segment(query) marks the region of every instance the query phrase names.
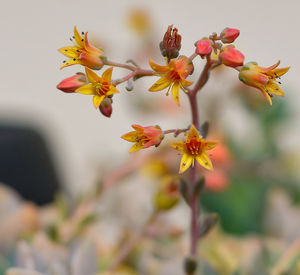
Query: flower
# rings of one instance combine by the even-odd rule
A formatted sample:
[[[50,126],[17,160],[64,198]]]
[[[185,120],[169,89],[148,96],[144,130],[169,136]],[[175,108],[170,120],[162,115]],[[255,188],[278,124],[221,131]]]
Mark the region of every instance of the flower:
[[[173,28],[173,25],[169,25],[167,30],[163,38],[163,40],[160,44],[160,48],[162,55],[166,57],[170,60],[170,59],[178,57],[180,48],[181,48],[181,36],[178,32],[177,28]]]
[[[211,161],[206,152],[206,151],[214,148],[218,144],[215,142],[207,141],[201,138],[199,133],[193,124],[189,132],[186,137],[184,142],[176,142],[171,144],[172,147],[177,150],[182,152],[182,156],[179,173],[185,172],[191,165],[194,166],[195,158],[199,164],[205,168],[209,170],[213,170],[213,167]]]
[[[219,53],[219,57],[223,64],[227,66],[235,68],[235,67],[242,66],[244,62],[244,55],[239,51],[232,46],[230,45],[228,46],[226,46],[223,50],[222,48],[220,55]]]
[[[230,28],[226,28],[221,32],[220,37],[222,42],[225,43],[233,43],[236,39],[239,36],[240,32],[238,29]]]
[[[74,91],[87,83],[87,80],[85,74],[79,72],[72,76],[63,80],[56,86],[57,88],[58,89],[66,93],[71,93],[76,92]]]
[[[89,44],[87,37],[87,31],[84,35],[83,31],[81,36],[76,27],[74,27],[74,34],[73,39],[70,40],[74,43],[74,46],[70,46],[61,48],[58,51],[70,59],[63,64],[60,68],[61,69],[65,67],[70,66],[75,64],[79,64],[88,67],[92,69],[101,69],[104,64],[102,59],[104,52],[101,50]]]
[[[163,133],[160,127],[158,126],[153,126],[143,127],[135,124],[131,127],[136,130],[125,134],[120,138],[122,138],[130,142],[134,142],[135,143],[132,147],[129,152],[135,152],[139,150],[147,148],[151,146],[158,146],[161,142],[163,138]]]
[[[100,77],[94,72],[88,68],[87,67],[85,68],[87,77],[90,83],[81,87],[74,92],[79,93],[87,95],[94,95],[93,100],[93,101],[95,108],[99,108],[100,105],[103,100],[108,97],[114,94],[119,92],[116,88],[111,82],[111,78],[113,67],[108,68],[107,70],[103,72],[102,76]]]
[[[179,92],[180,88],[186,92],[185,87],[189,86],[193,84],[193,82],[187,81],[185,78],[193,72],[193,64],[190,59],[184,56],[182,56],[176,59],[172,59],[166,66],[162,66],[156,63],[150,59],[149,63],[152,69],[159,74],[162,75],[160,79],[153,84],[149,89],[149,91],[154,92],[162,90],[169,86],[168,93],[171,87],[172,95],[178,106],[179,104]]]
[[[201,58],[204,58],[204,56],[209,55],[210,55],[213,49],[212,46],[212,41],[207,38],[203,38],[195,43],[196,48],[195,53],[201,56]]]
[[[262,93],[271,106],[272,104],[272,98],[273,94],[280,96],[284,96],[284,92],[281,89],[276,83],[282,84],[277,80],[288,71],[290,67],[281,68],[277,68],[281,62],[279,60],[277,63],[267,68],[259,67],[256,62],[250,62],[244,65],[241,69],[239,75],[239,79],[244,83],[249,86],[251,86],[259,89]]]

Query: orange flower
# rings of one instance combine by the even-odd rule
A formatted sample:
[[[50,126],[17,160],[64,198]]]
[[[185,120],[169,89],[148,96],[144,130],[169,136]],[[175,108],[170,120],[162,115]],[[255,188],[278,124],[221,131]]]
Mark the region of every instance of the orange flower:
[[[187,81],[185,78],[193,72],[193,65],[190,59],[184,56],[182,56],[176,59],[172,59],[166,66],[162,66],[154,62],[150,59],[149,63],[152,69],[160,75],[162,75],[160,79],[153,84],[149,89],[149,91],[154,92],[162,90],[169,87],[168,92],[171,89],[172,96],[177,104],[179,105],[179,92],[180,88],[186,92],[185,87],[189,86],[193,84],[193,82]]]
[[[280,96],[284,96],[284,92],[281,89],[276,83],[281,83],[277,80],[288,71],[290,67],[281,68],[277,68],[281,62],[279,61],[275,64],[267,68],[259,67],[256,62],[250,62],[244,65],[241,69],[239,75],[239,79],[244,83],[249,86],[251,86],[259,89],[262,93],[271,106],[272,104],[272,98],[273,94]]]
[[[185,172],[191,165],[194,166],[195,158],[199,164],[205,168],[209,170],[214,170],[210,159],[206,152],[206,151],[214,148],[218,144],[215,142],[207,141],[201,138],[199,133],[193,124],[184,142],[176,142],[171,144],[172,147],[177,150],[182,152],[182,156],[179,173]]]
[[[135,124],[131,127],[136,130],[123,135],[124,136],[120,137],[130,142],[134,142],[135,143],[132,147],[129,152],[135,152],[139,150],[147,148],[151,146],[158,146],[161,142],[163,138],[163,134],[161,128],[158,126],[153,126],[143,127]]]
[[[89,44],[87,37],[87,32],[80,35],[75,26],[74,28],[74,36],[71,40],[74,44],[74,46],[70,46],[61,48],[58,51],[70,59],[63,64],[60,68],[61,69],[65,67],[70,66],[75,64],[79,64],[88,67],[92,69],[96,69],[98,70],[102,68],[104,64],[102,59],[104,52],[101,50]]]
[[[94,95],[93,100],[93,101],[95,108],[99,108],[100,105],[103,100],[108,97],[114,94],[119,92],[116,88],[111,82],[111,78],[113,67],[108,68],[107,70],[103,72],[102,76],[100,77],[94,72],[86,67],[86,69],[85,67],[87,77],[90,83],[81,87],[74,92],[79,93],[87,95]]]

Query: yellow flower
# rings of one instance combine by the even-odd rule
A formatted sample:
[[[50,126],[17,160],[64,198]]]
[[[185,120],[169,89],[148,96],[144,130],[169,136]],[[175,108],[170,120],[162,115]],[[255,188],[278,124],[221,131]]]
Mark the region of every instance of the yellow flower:
[[[172,147],[177,150],[182,152],[182,156],[179,173],[185,172],[191,165],[194,166],[195,159],[202,166],[210,170],[214,170],[210,159],[206,151],[214,148],[218,144],[215,142],[207,141],[201,138],[199,133],[193,124],[184,142],[176,142],[171,144]]]
[[[132,146],[132,147],[129,152],[135,152],[139,150],[147,148],[151,146],[158,146],[161,142],[163,138],[163,133],[160,127],[158,126],[152,126],[144,127],[135,124],[131,127],[136,130],[125,134],[121,137],[127,141],[136,143]]]
[[[87,37],[87,32],[80,35],[75,26],[74,28],[74,36],[71,40],[74,44],[74,46],[70,46],[61,48],[58,51],[70,59],[65,62],[60,68],[61,69],[65,67],[70,66],[75,64],[79,64],[88,67],[92,69],[101,69],[104,64],[101,58],[105,52],[89,44]]]
[[[90,83],[81,87],[75,91],[75,92],[87,95],[94,95],[93,100],[93,101],[95,108],[98,108],[103,100],[103,99],[108,97],[114,94],[119,92],[116,88],[111,82],[111,78],[113,67],[108,68],[107,70],[103,72],[102,76],[100,77],[94,72],[86,67],[86,69],[85,67],[87,77]]]
[[[244,65],[241,69],[239,75],[239,79],[244,83],[249,86],[251,86],[259,89],[262,93],[271,106],[272,104],[272,98],[273,94],[280,96],[284,96],[284,92],[281,89],[276,82],[281,83],[277,80],[288,71],[290,67],[281,68],[277,68],[281,62],[279,61],[275,64],[267,68],[259,67],[256,62],[250,62]]]
[[[185,78],[193,72],[193,65],[190,59],[184,56],[182,56],[176,59],[172,59],[166,66],[162,66],[156,63],[150,59],[149,63],[152,69],[160,75],[162,75],[161,78],[152,85],[149,90],[150,91],[154,92],[162,90],[168,87],[168,93],[170,89],[175,102],[179,105],[179,92],[180,88],[186,92],[185,87],[189,86],[193,84],[193,82],[187,81]]]

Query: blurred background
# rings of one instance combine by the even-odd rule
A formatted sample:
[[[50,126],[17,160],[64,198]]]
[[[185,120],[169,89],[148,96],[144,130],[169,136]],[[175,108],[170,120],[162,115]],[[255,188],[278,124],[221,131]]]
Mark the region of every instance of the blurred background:
[[[1,73],[2,85],[0,92],[0,182],[10,186],[25,199],[42,205],[53,201],[60,189],[68,197],[77,200],[96,188],[103,179],[114,181],[109,175],[124,165],[129,158],[130,144],[120,139],[121,135],[131,130],[131,124],[150,125],[160,125],[162,129],[185,128],[190,122],[190,112],[187,100],[181,91],[181,108],[177,107],[171,97],[166,97],[163,92],[152,93],[146,92],[156,78],[145,78],[134,83],[134,91],[127,92],[124,85],[120,86],[121,93],[114,97],[112,117],[106,118],[93,108],[91,97],[74,94],[65,94],[55,88],[62,79],[84,70],[78,65],[59,70],[64,58],[56,49],[69,45],[75,24],[80,31],[88,31],[91,44],[102,47],[111,61],[123,62],[131,58],[144,68],[148,68],[149,56],[158,63],[164,62],[158,47],[168,25],[172,24],[179,29],[182,39],[181,54],[189,56],[194,52],[194,42],[214,32],[220,33],[225,27],[239,28],[241,33],[234,45],[245,55],[245,62],[255,61],[265,68],[281,60],[281,67],[291,66],[290,71],[283,77],[281,86],[287,97],[274,99],[272,108],[267,104],[259,91],[245,86],[238,79],[237,72],[230,68],[220,67],[213,72],[208,83],[199,95],[200,120],[211,122],[209,138],[222,141],[219,149],[211,154],[216,167],[214,173],[206,173],[206,190],[201,199],[205,213],[217,212],[221,218],[221,230],[232,236],[267,236],[282,240],[278,255],[289,245],[294,243],[299,238],[300,218],[300,133],[299,120],[300,116],[299,85],[299,32],[300,20],[298,14],[300,3],[293,0],[280,2],[268,1],[176,1],[172,0],[134,1],[46,1],[30,0],[25,1],[11,1],[3,3],[0,12],[3,40],[0,46],[3,66]],[[176,163],[161,158],[155,148],[150,148],[142,162],[146,167],[136,167],[143,176],[128,180],[135,183],[125,188],[129,197],[131,192],[146,193],[154,187],[141,187],[135,182],[145,181],[145,174],[152,181],[159,165],[159,175],[174,174],[178,170],[179,156]],[[188,211],[183,205],[173,217],[176,222],[184,227],[188,222]],[[136,217],[138,210],[130,214],[121,212],[132,222],[134,216],[138,221],[137,226],[143,223],[143,209]],[[136,205],[113,195],[113,199],[130,212]],[[194,80],[204,63],[198,58],[194,62],[195,72],[189,79]],[[226,273],[204,273],[209,274],[236,274],[231,260]],[[114,69],[114,79],[126,75],[126,70]],[[145,193],[138,200],[138,206],[149,199]],[[8,204],[1,203],[0,212],[4,216]],[[270,274],[252,270],[250,274]],[[29,215],[36,217],[29,206]],[[149,201],[144,208],[147,213]],[[109,210],[112,206],[106,201]]]

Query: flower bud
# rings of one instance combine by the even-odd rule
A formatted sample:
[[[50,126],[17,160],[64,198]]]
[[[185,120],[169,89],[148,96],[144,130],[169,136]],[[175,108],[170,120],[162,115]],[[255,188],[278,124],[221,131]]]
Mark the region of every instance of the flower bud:
[[[180,48],[181,48],[181,37],[178,33],[178,32],[177,28],[173,28],[173,25],[169,25],[167,30],[163,38],[163,40],[160,44],[160,48],[162,55],[166,57],[170,60],[170,59],[178,57]]]
[[[79,72],[72,76],[63,80],[57,85],[57,89],[58,89],[66,93],[71,93],[76,92],[74,91],[87,83],[87,80],[85,74]]]
[[[109,98],[104,98],[99,107],[99,110],[104,116],[109,117],[111,116],[113,108],[112,110],[112,99],[108,97]]]
[[[219,59],[221,60],[224,65],[235,68],[235,67],[242,66],[243,66],[244,60],[244,55],[239,51],[232,46],[229,45],[224,48],[219,55]]]
[[[209,55],[210,55],[213,49],[212,46],[212,41],[207,38],[203,38],[195,43],[196,48],[195,53],[201,56],[201,58],[204,58],[204,56]]]
[[[220,37],[222,42],[225,43],[233,43],[239,35],[240,33],[241,32],[237,29],[230,28],[226,28],[221,32]]]

